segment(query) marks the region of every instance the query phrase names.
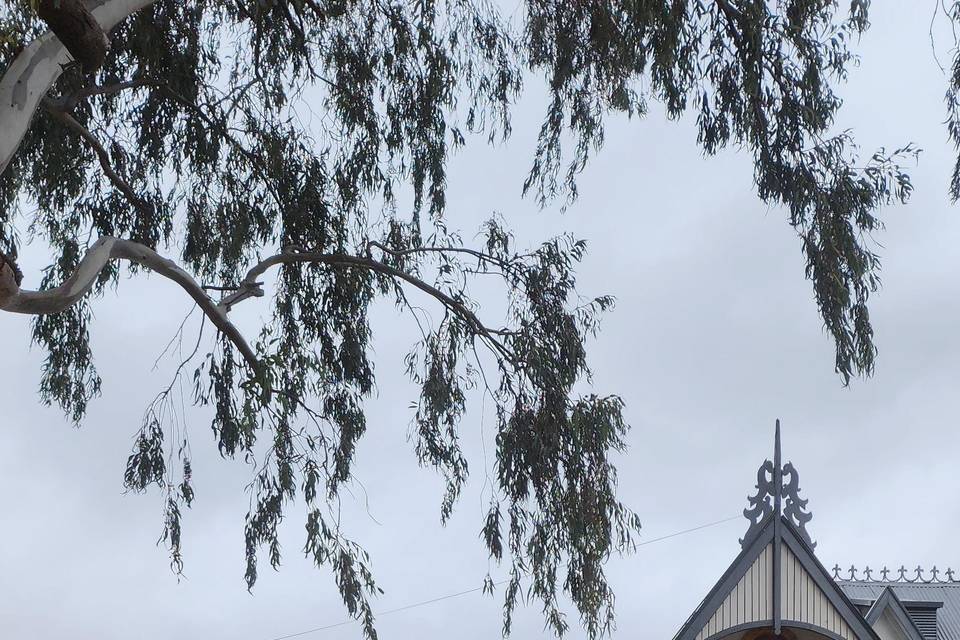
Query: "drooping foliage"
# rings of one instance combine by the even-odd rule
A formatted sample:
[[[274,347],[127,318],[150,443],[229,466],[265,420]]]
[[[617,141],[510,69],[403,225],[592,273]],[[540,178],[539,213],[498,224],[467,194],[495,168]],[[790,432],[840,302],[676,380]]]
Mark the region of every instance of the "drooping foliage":
[[[616,498],[616,476],[609,454],[623,449],[626,427],[619,398],[575,392],[589,375],[585,345],[611,298],[582,299],[575,289],[575,265],[584,257],[584,243],[564,235],[529,250],[516,246],[503,219],[486,224],[475,247],[464,245],[445,206],[447,159],[467,141],[499,141],[510,135],[510,109],[526,85],[545,81],[550,93],[539,141],[523,190],[547,207],[576,198],[576,177],[603,140],[605,119],[617,111],[642,117],[651,101],[661,102],[671,118],[694,116],[706,155],[733,144],[752,154],[758,197],[782,208],[800,237],[818,307],[836,346],[836,369],[843,379],[872,371],[875,349],[866,301],[877,285],[878,259],[865,238],[881,227],[880,206],[909,198],[911,186],[899,163],[912,147],[859,159],[850,132],[835,129],[840,100],[834,91],[855,61],[851,45],[868,26],[866,0],[843,5],[825,0],[650,0],[608,1],[528,0],[510,14],[483,0],[296,0],[179,2],[160,0],[123,22],[112,34],[106,63],[94,77],[69,69],[49,94],[12,163],[0,178],[0,248],[14,256],[20,233],[29,229],[54,251],[44,285],[60,281],[76,267],[89,240],[112,235],[178,253],[185,267],[202,281],[242,289],[246,271],[270,254],[282,256],[251,273],[279,264],[270,322],[255,344],[255,370],[222,334],[209,354],[196,350],[195,401],[210,407],[216,444],[226,458],[267,450],[256,470],[246,528],[248,586],[256,581],[258,552],[265,549],[274,567],[281,561],[277,530],[286,506],[299,497],[310,505],[305,552],[333,573],[347,607],[375,637],[370,598],[377,590],[368,558],[339,528],[326,509],[350,477],[356,444],[366,431],[363,403],[374,387],[369,309],[383,297],[417,318],[407,295],[412,289],[431,297],[439,315],[413,338],[406,371],[421,390],[413,419],[416,458],[448,480],[440,517],[449,518],[469,470],[458,435],[470,390],[479,386],[496,407],[496,489],[481,535],[491,556],[511,566],[505,599],[505,634],[525,580],[558,635],[568,628],[559,600],[569,596],[591,638],[611,629],[613,597],[602,569],[611,553],[630,549],[639,523]],[[181,508],[193,502],[189,446],[171,425],[170,387],[149,407],[124,479],[133,490],[159,485],[166,490],[165,538],[179,569]],[[89,303],[85,301],[60,314],[37,318],[33,339],[47,351],[40,396],[80,420],[100,385],[88,343]],[[27,1],[0,6],[0,67],[43,28]],[[508,291],[506,323],[490,327],[468,292],[472,279],[497,273]],[[99,291],[119,274],[111,268],[102,272]],[[180,468],[168,468],[171,447]]]
[[[943,11],[951,26],[953,33],[954,59],[949,71],[949,80],[945,100],[947,107],[947,126],[949,138],[958,149],[960,149],[960,40],[958,40],[956,25],[960,24],[960,2],[955,1],[940,3],[935,7],[934,22],[936,22],[939,12]],[[950,187],[950,196],[954,202],[960,199],[960,154],[954,166]],[[933,24],[931,24],[931,41],[933,45]]]

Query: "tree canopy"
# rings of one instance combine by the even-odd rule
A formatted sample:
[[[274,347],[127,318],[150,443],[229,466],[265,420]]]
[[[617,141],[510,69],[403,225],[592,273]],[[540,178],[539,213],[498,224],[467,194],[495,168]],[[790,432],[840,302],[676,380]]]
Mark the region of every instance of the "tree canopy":
[[[614,299],[584,296],[576,287],[576,266],[585,257],[586,243],[574,237],[545,238],[538,247],[517,246],[506,218],[494,217],[467,243],[446,205],[446,169],[450,155],[465,144],[499,143],[510,138],[511,109],[527,86],[546,84],[548,97],[535,153],[517,188],[546,208],[562,208],[576,199],[578,174],[603,143],[605,120],[618,112],[641,118],[651,102],[663,103],[670,118],[695,117],[699,144],[707,156],[732,145],[752,155],[757,197],[782,210],[800,238],[817,307],[836,348],[835,368],[844,383],[873,369],[875,352],[867,299],[878,287],[879,260],[870,236],[881,228],[880,208],[909,198],[913,187],[901,164],[917,152],[911,145],[861,155],[850,131],[836,131],[840,85],[855,62],[854,43],[868,27],[868,0],[737,0],[525,1],[512,13],[484,0],[287,0],[175,2],[171,0],[11,0],[0,6],[0,94],[10,103],[0,105],[0,168],[0,310],[34,315],[32,339],[46,351],[39,396],[79,422],[101,386],[89,344],[91,299],[114,287],[123,296],[122,265],[171,278],[198,304],[218,336],[209,354],[199,347],[176,375],[193,374],[196,404],[209,407],[217,445],[224,458],[259,454],[245,528],[247,585],[253,588],[263,548],[274,567],[281,562],[277,528],[287,506],[299,498],[309,505],[305,549],[318,566],[330,568],[347,608],[376,637],[370,599],[378,592],[369,559],[328,514],[327,507],[351,476],[355,447],[366,431],[364,400],[375,387],[368,310],[376,300],[388,299],[419,321],[404,365],[419,391],[412,420],[416,458],[447,479],[440,519],[450,518],[469,469],[458,439],[469,390],[478,386],[495,407],[497,488],[480,536],[491,557],[511,567],[504,603],[504,633],[527,584],[557,635],[568,629],[560,598],[569,597],[591,639],[611,629],[614,599],[602,568],[610,554],[631,550],[640,521],[617,497],[612,452],[623,450],[626,429],[619,397],[581,392],[589,378],[586,344]],[[124,473],[126,487],[142,492],[155,484],[165,492],[165,536],[175,569],[182,567],[180,512],[194,500],[188,448],[172,440],[170,386],[150,406]],[[266,292],[272,315],[255,340],[243,335],[228,318],[232,308]],[[490,318],[470,295],[471,282],[493,275],[504,284],[506,315]],[[43,274],[21,274],[15,257],[24,232],[50,246],[50,264]],[[413,291],[433,302],[434,323],[420,323]],[[46,30],[54,29],[76,62],[60,66],[60,45]],[[950,99],[950,134],[960,140],[956,99]],[[33,113],[29,80],[46,72]],[[960,92],[960,64],[956,65],[949,96]],[[16,118],[25,123],[22,138],[12,135]]]

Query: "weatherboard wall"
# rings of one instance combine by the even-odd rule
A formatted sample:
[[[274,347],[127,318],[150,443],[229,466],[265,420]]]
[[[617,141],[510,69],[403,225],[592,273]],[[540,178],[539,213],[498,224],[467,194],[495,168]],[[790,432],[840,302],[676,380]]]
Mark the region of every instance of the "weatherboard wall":
[[[857,640],[847,623],[787,545],[781,545],[781,593],[782,601],[781,612],[784,626],[790,626],[790,621],[803,623],[827,630],[842,638],[849,640]]]
[[[697,636],[697,640],[704,640],[724,630],[748,623],[772,619],[771,605],[772,601],[772,564],[773,552],[772,545],[768,545],[757,557],[742,578],[730,592],[714,614]]]
[[[785,627],[790,627],[792,622],[829,631],[837,637],[847,640],[857,640],[850,627],[787,545],[781,545],[781,616]],[[773,616],[773,545],[769,544],[763,550],[696,636],[696,640],[707,640],[727,630],[758,622],[771,620]]]

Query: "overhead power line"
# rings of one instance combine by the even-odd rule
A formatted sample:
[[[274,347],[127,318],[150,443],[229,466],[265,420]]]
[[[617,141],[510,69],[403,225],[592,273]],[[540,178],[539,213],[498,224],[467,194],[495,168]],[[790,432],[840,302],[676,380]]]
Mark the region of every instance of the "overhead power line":
[[[484,586],[453,593],[375,613],[376,618],[399,612],[482,591]],[[742,514],[700,525],[695,527],[675,532],[667,535],[637,543],[638,547],[651,544],[686,534],[698,531],[742,518]],[[272,638],[270,640],[286,640],[357,623],[355,619],[345,621]],[[506,584],[510,580],[503,580],[493,583],[494,587]]]
[[[377,612],[375,616],[379,617],[434,603],[445,600],[481,591],[484,587],[479,587],[459,592],[438,597],[432,599],[414,603],[381,612]],[[270,640],[285,640],[302,636],[313,633],[357,623],[356,619],[349,620],[292,634],[277,637]],[[503,580],[498,582],[492,583],[496,586],[506,584],[509,580]]]
[[[638,543],[637,546],[643,546],[685,534],[697,531],[729,522],[735,520],[743,519],[743,514],[738,514],[738,515],[723,519],[708,523],[695,527],[670,534],[657,538]]]

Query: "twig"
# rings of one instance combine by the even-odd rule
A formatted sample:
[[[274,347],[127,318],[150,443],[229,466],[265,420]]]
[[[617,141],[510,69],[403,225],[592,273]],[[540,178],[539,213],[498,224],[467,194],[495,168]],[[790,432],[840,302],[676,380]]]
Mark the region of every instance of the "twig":
[[[69,113],[60,108],[58,104],[49,98],[42,99],[42,105],[51,116],[81,136],[95,152],[104,173],[114,186],[136,207],[147,217],[152,217],[153,213],[152,209],[113,168],[109,155],[103,146],[91,132],[81,124]]]

